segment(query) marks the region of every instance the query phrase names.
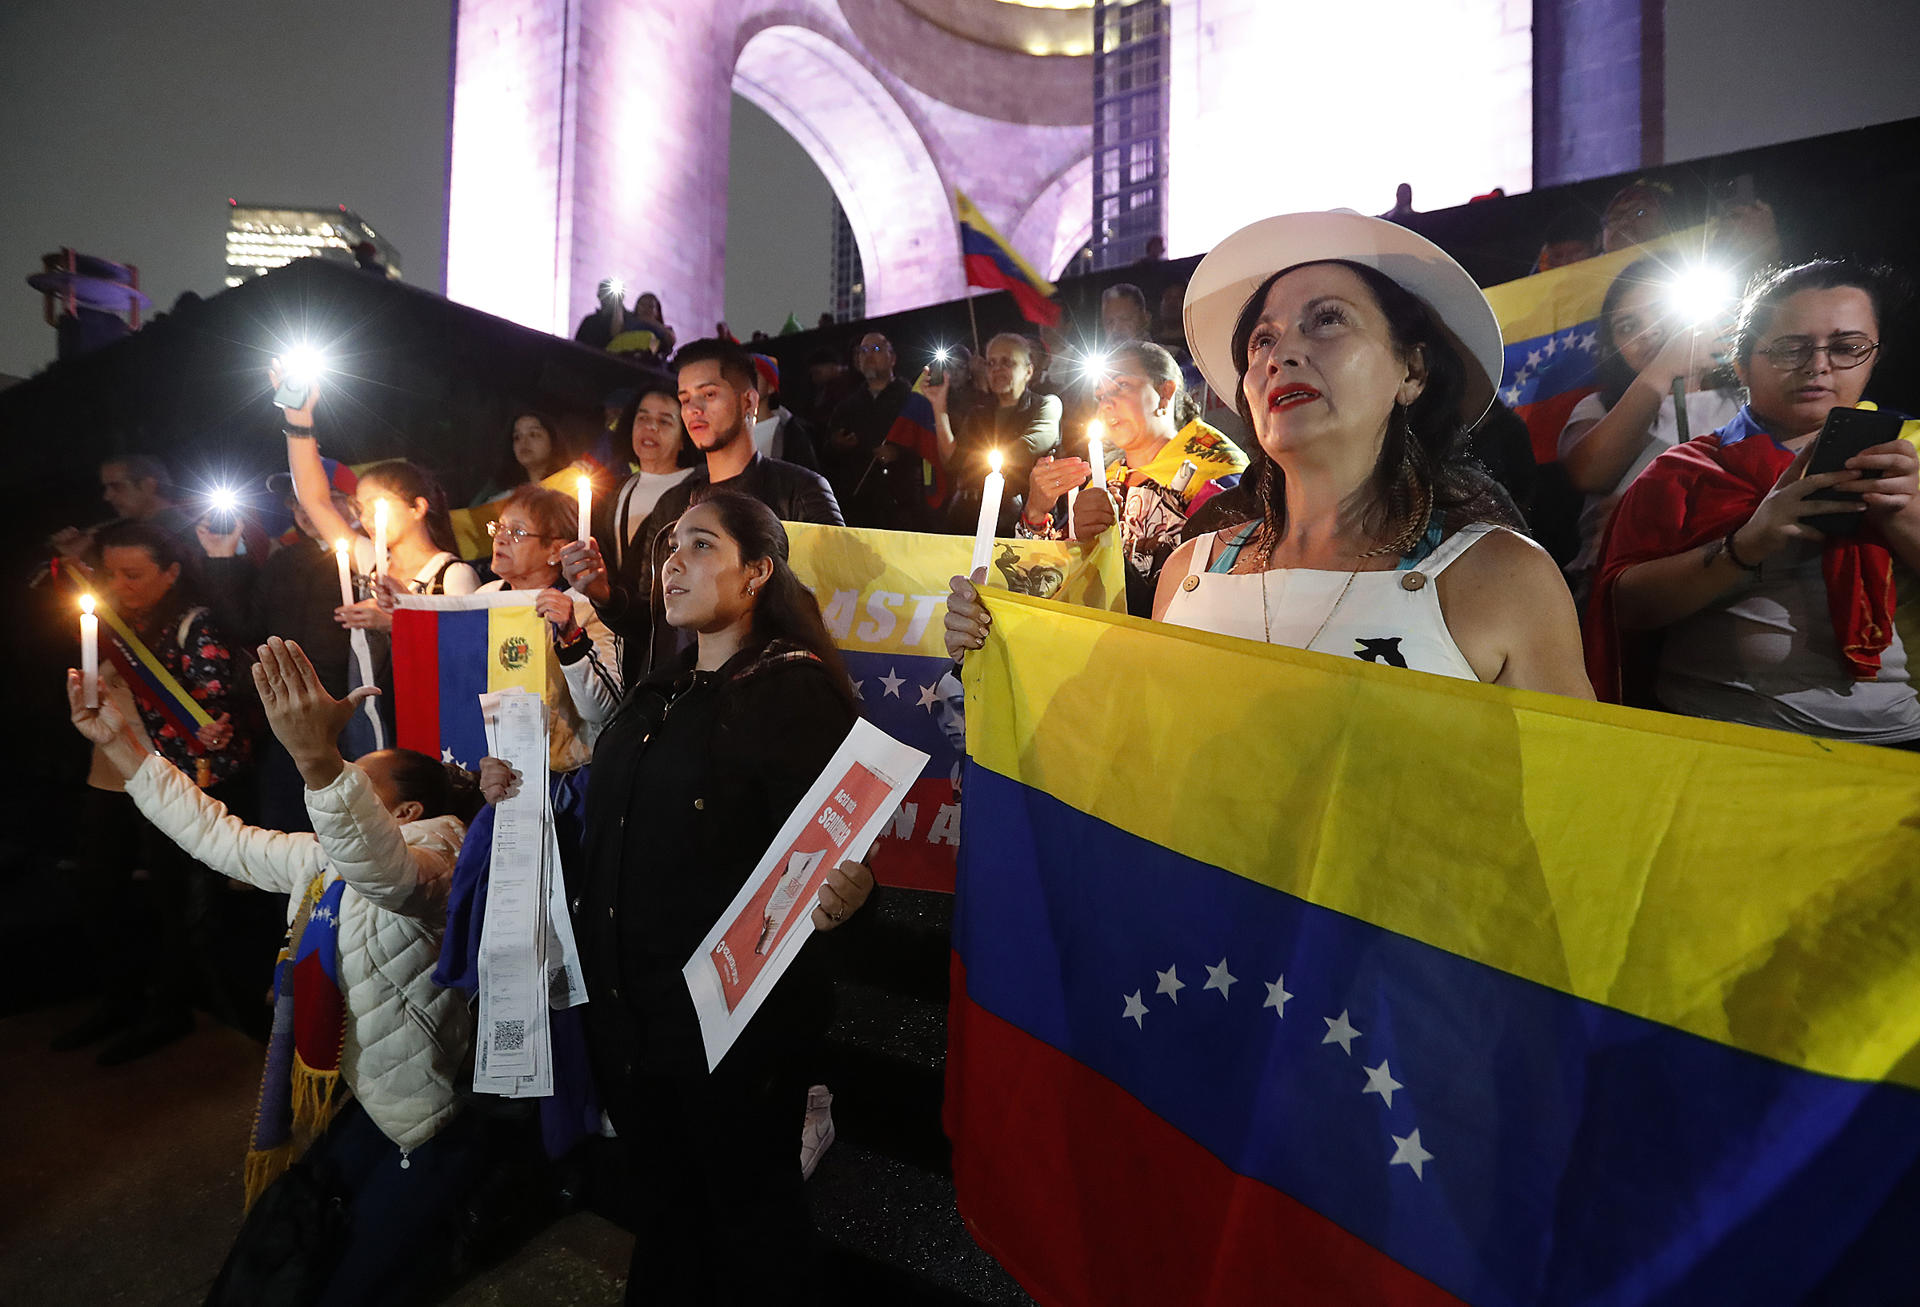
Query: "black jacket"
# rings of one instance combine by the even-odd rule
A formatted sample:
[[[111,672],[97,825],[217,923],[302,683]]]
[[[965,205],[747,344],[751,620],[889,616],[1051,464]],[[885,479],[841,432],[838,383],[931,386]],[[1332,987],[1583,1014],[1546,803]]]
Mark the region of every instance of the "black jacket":
[[[609,575],[610,599],[595,606],[601,618],[624,642],[624,684],[636,685],[659,669],[672,667],[687,646],[683,638],[652,611],[652,585],[659,568],[672,551],[667,531],[698,495],[715,489],[740,492],[766,503],[782,521],[845,525],[832,488],[820,474],[779,460],[769,460],[756,453],[740,474],[720,483],[710,482],[705,466],[696,468],[692,476],[668,489],[639,528],[619,567]]]
[[[591,1002],[585,1011],[596,1076],[613,1098],[637,1075],[705,1075],[702,1044],[681,968],[744,883],[786,819],[848,733],[856,716],[848,695],[837,690],[827,666],[799,647],[778,642],[744,650],[716,672],[687,672],[637,685],[610,719],[597,742],[588,790],[585,847],[573,900],[575,931]],[[830,968],[848,926],[809,942],[727,1059],[792,1058],[815,1046],[831,1014]]]

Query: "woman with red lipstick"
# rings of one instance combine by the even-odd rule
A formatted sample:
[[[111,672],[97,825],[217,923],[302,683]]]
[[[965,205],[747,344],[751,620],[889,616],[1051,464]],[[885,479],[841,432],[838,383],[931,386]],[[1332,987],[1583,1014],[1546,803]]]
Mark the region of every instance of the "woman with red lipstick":
[[[1237,395],[1238,410],[1268,456],[1255,489],[1260,518],[1235,529],[1199,536],[1173,553],[1161,572],[1153,613],[1158,620],[1403,668],[1589,698],[1572,600],[1551,557],[1511,527],[1518,518],[1504,496],[1464,455],[1465,432],[1487,411],[1501,366],[1502,342],[1493,313],[1471,278],[1436,245],[1395,224],[1346,212],[1295,214],[1263,220],[1227,238],[1195,269],[1186,300],[1187,337],[1196,361],[1217,393]],[[955,577],[946,627],[950,653],[980,646],[989,618],[971,582]]]
[[[1911,684],[1906,651],[1893,621],[1892,558],[1920,567],[1920,462],[1910,445],[1898,440],[1867,449],[1836,472],[1805,475],[1816,438],[1831,409],[1860,403],[1877,357],[1888,292],[1885,273],[1840,261],[1820,260],[1776,272],[1748,293],[1735,334],[1735,368],[1747,392],[1747,405],[1723,429],[1676,447],[1656,458],[1623,498],[1603,545],[1587,630],[1589,663],[1603,696],[1659,705],[1681,713],[1863,743],[1920,744],[1920,703]],[[1856,534],[1827,535],[1803,519],[1837,512],[1858,514],[1864,521]],[[1823,488],[1860,496],[1854,502],[1811,499]]]

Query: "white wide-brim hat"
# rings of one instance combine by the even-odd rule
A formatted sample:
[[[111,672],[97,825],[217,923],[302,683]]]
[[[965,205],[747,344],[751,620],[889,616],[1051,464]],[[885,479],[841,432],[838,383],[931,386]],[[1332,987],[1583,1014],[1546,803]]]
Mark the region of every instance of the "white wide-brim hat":
[[[1202,259],[1187,286],[1184,309],[1187,343],[1194,359],[1213,391],[1229,400],[1239,392],[1240,376],[1231,345],[1235,325],[1251,297],[1274,274],[1304,264],[1338,259],[1374,269],[1422,301],[1435,316],[1442,332],[1466,366],[1467,382],[1458,415],[1471,428],[1489,409],[1503,368],[1503,338],[1492,308],[1470,274],[1434,243],[1399,224],[1345,210],[1280,215],[1257,221],[1228,236]]]

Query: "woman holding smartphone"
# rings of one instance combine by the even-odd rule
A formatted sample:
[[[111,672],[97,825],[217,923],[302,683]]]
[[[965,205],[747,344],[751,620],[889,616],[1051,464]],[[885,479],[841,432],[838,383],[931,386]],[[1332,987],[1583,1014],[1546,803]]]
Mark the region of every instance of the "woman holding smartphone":
[[[1838,471],[1807,473],[1828,413],[1861,402],[1881,347],[1880,326],[1890,305],[1887,274],[1843,261],[1820,260],[1775,272],[1748,293],[1735,333],[1735,366],[1748,402],[1723,429],[1660,454],[1623,497],[1602,547],[1586,629],[1589,669],[1599,695],[1697,716],[1864,743],[1920,746],[1920,704],[1910,680],[1907,652],[1893,623],[1892,559],[1920,567],[1920,458],[1900,439],[1876,445],[1845,460]],[[1833,513],[1861,516],[1857,533],[1828,535],[1808,520]],[[1838,501],[1811,497],[1823,489],[1849,496]]]

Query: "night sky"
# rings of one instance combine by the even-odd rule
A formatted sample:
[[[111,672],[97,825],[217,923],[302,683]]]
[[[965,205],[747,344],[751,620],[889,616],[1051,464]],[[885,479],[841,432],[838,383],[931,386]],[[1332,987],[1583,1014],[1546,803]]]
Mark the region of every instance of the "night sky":
[[[158,311],[189,288],[207,296],[222,290],[226,199],[354,208],[399,249],[407,282],[442,289],[452,0],[412,0],[400,5],[338,0],[323,6],[200,0],[145,4],[124,0],[5,0],[0,12],[0,374],[29,375],[51,360],[55,338],[41,318],[41,298],[23,283],[45,254],[63,245],[136,264]],[[791,310],[807,324],[828,305],[831,192],[799,147],[764,115],[736,99],[728,322],[744,338],[754,326],[773,331]],[[710,330],[712,324],[677,324],[684,339]]]

